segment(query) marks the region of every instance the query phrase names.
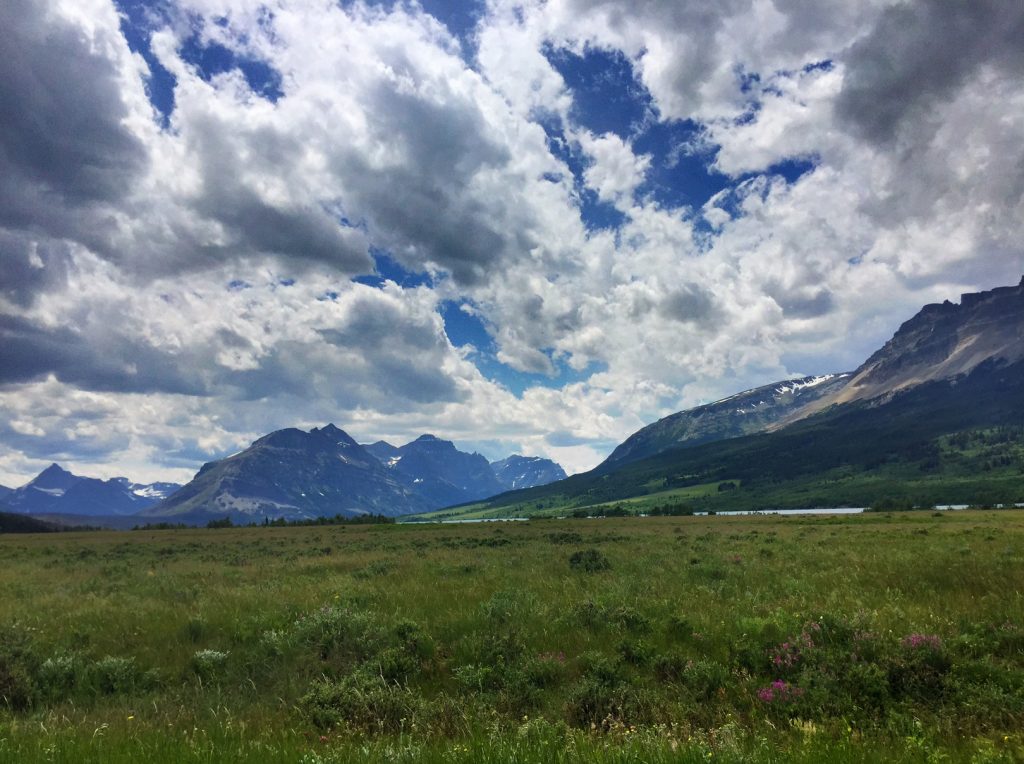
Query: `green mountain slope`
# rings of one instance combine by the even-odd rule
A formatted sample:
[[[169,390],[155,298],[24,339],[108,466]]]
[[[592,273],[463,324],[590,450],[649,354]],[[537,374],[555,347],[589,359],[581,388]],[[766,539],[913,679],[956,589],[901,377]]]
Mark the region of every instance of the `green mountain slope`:
[[[37,533],[54,532],[61,529],[56,525],[21,514],[5,511],[0,504],[0,533]]]
[[[681,446],[693,446],[761,431],[824,397],[835,394],[848,383],[851,373],[843,373],[785,380],[743,392],[718,401],[675,413],[639,430],[618,446],[606,460],[596,469],[600,472],[609,472],[626,464]]]
[[[503,494],[488,501],[450,511],[465,516],[547,513],[625,502],[623,509],[642,511],[688,504],[707,510],[869,505],[887,497],[920,503],[1018,502],[1024,495],[1024,279],[1020,284],[961,296],[961,302],[929,305],[901,326],[890,340],[852,373],[776,383],[667,417],[634,433],[594,470],[540,488]]]
[[[993,362],[977,366],[970,374],[957,379],[925,383],[883,399],[837,406],[779,430],[671,450],[603,474],[597,470],[539,488],[511,492],[459,510],[459,515],[488,516],[563,513],[577,508],[620,503],[633,512],[684,503],[698,510],[730,510],[822,506],[865,506],[888,496],[920,504],[1024,501],[1024,363],[1003,365]]]

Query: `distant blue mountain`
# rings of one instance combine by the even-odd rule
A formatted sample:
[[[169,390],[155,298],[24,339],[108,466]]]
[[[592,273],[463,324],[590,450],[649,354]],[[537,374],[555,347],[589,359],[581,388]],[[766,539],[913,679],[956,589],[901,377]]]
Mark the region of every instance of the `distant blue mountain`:
[[[567,477],[563,468],[554,461],[539,457],[530,457],[514,454],[504,459],[492,462],[490,466],[505,490],[509,490],[534,487],[547,484]]]
[[[417,493],[425,498],[434,509],[489,497],[502,492],[504,487],[496,477],[486,458],[477,453],[468,453],[458,450],[452,442],[440,439],[433,435],[425,434],[396,450],[386,463],[389,468],[409,481]]]
[[[3,497],[3,503],[16,513],[37,515],[43,514],[80,515],[86,516],[131,515],[155,505],[179,488],[178,484],[166,483],[138,484],[122,477],[105,480],[74,475],[56,464],[52,464],[24,486],[8,491]]]
[[[273,432],[259,439],[242,452],[221,460],[205,464],[191,481],[160,504],[144,512],[142,517],[152,520],[165,519],[195,524],[229,516],[235,522],[258,522],[264,519],[308,519],[322,516],[376,514],[391,516],[423,511],[434,507],[415,491],[411,480],[391,470],[341,429],[330,424],[307,432],[292,427]]]

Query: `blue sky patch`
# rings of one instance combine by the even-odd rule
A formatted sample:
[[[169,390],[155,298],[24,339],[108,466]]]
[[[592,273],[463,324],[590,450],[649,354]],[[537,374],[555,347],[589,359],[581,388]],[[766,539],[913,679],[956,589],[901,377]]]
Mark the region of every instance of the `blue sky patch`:
[[[175,106],[174,90],[177,78],[162,66],[152,51],[150,41],[152,32],[167,25],[168,21],[164,4],[150,0],[114,0],[121,15],[121,30],[131,51],[142,56],[151,72],[146,84],[147,96],[161,118],[162,127],[167,127]],[[185,42],[180,52],[182,59],[195,67],[201,77],[207,81],[218,74],[237,68],[243,73],[252,91],[275,103],[283,95],[281,75],[265,62],[238,55],[218,43],[203,44],[198,34],[194,34]]]
[[[179,53],[183,60],[193,65],[204,80],[208,81],[217,75],[237,68],[243,73],[250,88],[256,93],[275,103],[283,95],[281,75],[265,62],[238,55],[221,44],[214,42],[203,42],[199,34],[194,34],[185,41]]]
[[[614,133],[625,139],[634,134],[650,117],[653,107],[650,94],[637,78],[632,62],[620,51],[610,51],[588,47],[581,56],[567,49],[547,47],[543,51],[551,65],[559,72],[573,94],[571,117],[573,121],[597,134]]]
[[[370,253],[373,258],[375,266],[375,273],[362,275],[352,278],[353,282],[379,288],[383,286],[386,281],[391,281],[404,288],[413,288],[421,286],[433,286],[433,280],[428,273],[419,273],[408,270],[387,252],[376,248],[371,248]]]
[[[472,345],[477,351],[470,358],[485,377],[504,386],[517,396],[521,396],[525,390],[537,386],[558,388],[571,383],[585,381],[593,374],[607,369],[606,364],[593,362],[581,371],[574,370],[560,357],[555,357],[551,350],[545,351],[551,361],[556,373],[551,376],[540,373],[523,372],[512,368],[497,359],[497,344],[479,317],[462,309],[463,302],[449,300],[441,303],[439,310],[444,321],[446,333],[454,346]]]
[[[620,228],[626,221],[628,217],[610,203],[601,201],[596,193],[585,186],[584,174],[590,162],[578,143],[568,140],[558,119],[554,117],[541,117],[537,121],[545,131],[549,151],[564,163],[573,175],[575,189],[580,205],[581,218],[588,231]],[[546,175],[547,180],[558,182],[562,178],[552,175]]]
[[[471,46],[473,42],[473,33],[484,11],[484,4],[476,2],[467,2],[463,0],[420,0],[419,4],[425,12],[444,25],[453,36],[457,38],[465,45]],[[406,3],[393,0],[369,0],[369,5],[383,8],[389,11]],[[341,5],[348,8],[354,4],[353,0],[341,0]]]
[[[163,17],[158,5],[146,0],[116,0],[116,5],[121,15],[120,27],[131,51],[142,56],[150,69],[150,76],[146,83],[146,91],[150,102],[160,115],[162,125],[166,127],[175,104],[174,91],[176,80],[172,74],[161,65],[151,50],[150,37],[152,31],[163,23]]]
[[[451,300],[444,300],[439,307],[439,311],[443,319],[446,333],[453,346],[473,345],[479,352],[493,355],[497,349],[493,339],[480,318],[462,309],[464,303]]]
[[[504,386],[519,398],[528,388],[543,387],[558,389],[568,384],[587,381],[591,375],[607,369],[607,365],[599,362],[592,362],[582,370],[574,370],[561,358],[553,358],[553,353],[549,350],[545,353],[551,358],[555,369],[555,374],[550,376],[542,373],[525,372],[514,369],[502,363],[493,355],[478,355],[473,357],[476,366],[485,377]]]
[[[651,155],[652,159],[645,181],[636,191],[638,198],[651,198],[661,207],[671,209],[688,206],[698,208],[714,195],[731,184],[728,177],[711,169],[709,165],[714,151],[699,148],[700,126],[691,120],[652,123],[634,142],[634,153]]]

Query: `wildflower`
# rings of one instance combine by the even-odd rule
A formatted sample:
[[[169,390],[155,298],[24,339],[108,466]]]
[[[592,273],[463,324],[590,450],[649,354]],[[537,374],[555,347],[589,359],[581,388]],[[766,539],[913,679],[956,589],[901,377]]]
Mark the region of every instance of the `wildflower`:
[[[928,649],[936,651],[941,648],[941,639],[936,635],[915,633],[904,637],[901,643],[903,647],[913,649]]]
[[[757,695],[758,699],[765,703],[783,703],[792,701],[800,697],[804,694],[804,690],[789,683],[782,680],[775,680],[765,687],[761,688],[757,691]]]

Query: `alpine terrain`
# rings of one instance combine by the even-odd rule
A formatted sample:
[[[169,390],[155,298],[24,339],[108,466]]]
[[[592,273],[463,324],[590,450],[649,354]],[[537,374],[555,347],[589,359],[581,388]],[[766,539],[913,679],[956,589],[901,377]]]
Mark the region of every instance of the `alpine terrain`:
[[[484,456],[461,451],[451,442],[426,434],[399,448],[383,441],[362,446],[337,426],[332,424],[306,432],[293,427],[268,434],[238,454],[204,465],[193,480],[159,504],[142,513],[142,522],[166,521],[197,523],[227,517],[240,523],[269,519],[308,519],[322,516],[375,514],[397,516],[483,499],[507,490],[509,486],[498,477]],[[565,476],[560,467],[547,460],[538,460],[538,468],[530,477],[536,481],[547,475]]]
[[[28,483],[5,494],[1,499],[13,512],[35,515],[71,515],[95,517],[110,515],[131,515],[157,504],[181,486],[171,483],[137,484],[122,476],[106,480],[75,475],[56,464],[51,464]]]
[[[566,478],[566,474],[563,468],[551,460],[539,457],[531,457],[514,454],[506,458],[489,464],[495,475],[505,490],[509,490],[532,487],[546,484]]]
[[[635,512],[683,507],[715,510],[821,506],[863,506],[885,500],[899,504],[1024,502],[1024,279],[1019,285],[962,295],[959,305],[949,302],[927,306],[900,327],[893,338],[854,371],[778,382],[669,416],[633,434],[596,469],[543,487],[507,493],[462,511],[484,515],[548,513],[625,501]]]

